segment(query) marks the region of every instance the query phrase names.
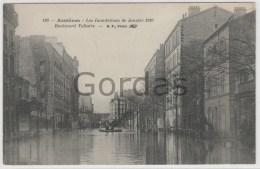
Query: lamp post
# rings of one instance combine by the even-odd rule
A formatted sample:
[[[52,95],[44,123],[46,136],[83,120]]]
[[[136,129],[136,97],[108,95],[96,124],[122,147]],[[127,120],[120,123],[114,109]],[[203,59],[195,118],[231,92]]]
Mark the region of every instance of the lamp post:
[[[39,88],[39,82],[37,82],[36,86],[37,84],[36,88],[37,86],[36,99],[36,109],[37,117],[36,124],[37,122],[36,126],[37,124],[36,128],[37,136],[39,136],[39,109],[38,111],[39,103],[39,90],[40,86]]]
[[[198,130],[201,131],[202,127],[201,125],[203,125],[201,119],[202,118],[201,115],[202,117],[199,107],[200,107],[199,103],[200,105],[200,99],[201,99],[199,95],[197,94],[193,100],[194,114],[196,118],[196,120],[198,124]]]
[[[138,103],[137,116],[137,131],[139,131],[140,125],[140,120],[139,122],[140,118],[139,120],[140,110],[140,106],[143,105],[144,105],[144,103],[140,103],[139,105]]]
[[[178,151],[178,105],[177,107],[178,101],[178,93],[176,93],[175,96],[175,111],[176,113],[175,114],[176,118],[175,116],[176,120],[176,160],[177,164],[179,164]]]
[[[120,126],[121,126],[121,120],[120,107],[121,106],[120,103],[120,98],[118,98],[118,118]]]

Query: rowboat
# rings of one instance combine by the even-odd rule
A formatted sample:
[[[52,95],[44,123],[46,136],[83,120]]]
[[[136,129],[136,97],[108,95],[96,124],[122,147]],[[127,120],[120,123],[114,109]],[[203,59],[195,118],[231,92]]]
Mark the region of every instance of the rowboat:
[[[112,129],[114,130],[108,129],[109,130],[103,129],[99,129],[100,132],[122,132],[122,129]]]

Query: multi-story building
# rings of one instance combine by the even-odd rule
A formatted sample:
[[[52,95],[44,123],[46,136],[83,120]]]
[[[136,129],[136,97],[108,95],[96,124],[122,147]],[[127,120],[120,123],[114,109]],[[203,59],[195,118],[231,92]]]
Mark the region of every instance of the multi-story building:
[[[147,65],[145,69],[146,79],[148,83],[148,89],[147,87],[148,93],[145,97],[145,101],[146,107],[149,107],[146,112],[142,114],[142,119],[144,130],[147,130],[152,129],[157,132],[157,128],[164,128],[165,114],[165,91],[162,87],[158,88],[155,87],[161,84],[165,84],[165,80],[162,79],[165,78],[165,64],[164,60],[165,52],[164,54],[165,49],[164,45],[161,44],[159,49],[157,49],[153,56]]]
[[[110,114],[113,118],[117,120],[121,120],[123,116],[123,115],[126,111],[126,99],[124,97],[120,96],[119,96],[117,92],[115,92],[114,96],[115,97],[111,99],[110,104]]]
[[[87,114],[93,114],[94,112],[94,107],[92,101],[92,97],[90,96],[80,96],[79,99],[79,110],[82,115],[82,113]]]
[[[207,91],[205,95],[205,114],[209,123],[211,123],[213,130],[218,132],[224,136],[237,135],[243,134],[243,129],[248,133],[254,131],[255,119],[255,11],[246,14],[246,9],[243,7],[237,7],[234,12],[234,16],[210,36],[208,38],[205,42],[204,51],[204,55],[206,62],[205,67],[205,71],[208,75],[204,82],[206,82],[205,89]],[[251,128],[250,130],[245,130],[246,127]]]
[[[78,104],[77,96],[73,95],[73,78],[78,67],[78,60],[68,55],[62,43],[57,42],[57,38],[34,35],[34,36],[20,38],[20,43],[19,56],[20,60],[19,65],[20,75],[30,82],[29,93],[29,97],[36,102],[33,104],[31,113],[34,118],[40,119],[41,125],[37,124],[40,128],[44,127],[48,128],[49,125],[53,125],[56,127],[70,126],[73,119],[73,115],[75,114],[73,107]]]
[[[91,120],[90,116],[94,113],[94,109],[92,101],[92,97],[90,96],[80,96],[79,99],[79,127],[82,128],[91,127],[91,123],[90,118]]]
[[[167,127],[174,127],[176,123],[176,110],[178,117],[179,121],[178,126],[182,128],[189,128],[190,124],[191,114],[195,114],[194,107],[194,98],[198,96],[202,98],[201,92],[195,93],[190,91],[197,87],[190,80],[189,76],[190,70],[184,70],[187,69],[193,69],[199,61],[203,61],[203,48],[192,54],[192,48],[197,49],[192,45],[198,43],[192,43],[193,41],[197,41],[202,42],[228,20],[232,15],[232,13],[216,6],[200,12],[200,8],[197,6],[191,6],[188,10],[188,17],[185,13],[182,19],[177,23],[166,40],[164,44],[165,48],[165,64],[166,78],[168,82],[168,93],[166,97],[166,123]],[[176,90],[174,82],[177,78],[186,78],[186,82],[182,85],[184,86],[189,83],[190,84],[186,86],[187,90],[186,94],[178,97],[176,97]],[[197,58],[193,61],[188,61],[194,53]],[[201,108],[197,113],[203,114]],[[190,54],[186,53],[191,50]]]
[[[15,133],[16,129],[15,124],[16,111],[15,109],[16,105],[15,100],[15,80],[17,73],[18,75],[17,62],[18,64],[17,52],[15,48],[15,30],[18,25],[18,17],[13,4],[4,4],[3,9],[3,67],[3,86],[4,90],[3,96],[4,100],[3,107],[3,115],[4,137],[5,141],[9,136],[11,136]]]
[[[138,99],[140,102],[141,98],[137,96],[133,89],[127,89],[129,90],[124,90],[119,96],[117,92],[115,92],[115,94],[113,98],[111,99],[110,104],[110,113],[109,120],[118,122],[118,124],[122,125],[126,128],[136,130],[138,125],[137,123],[140,123],[140,120],[138,119],[139,115],[137,114],[138,108],[138,104],[140,104],[142,102],[138,103]]]
[[[70,71],[70,84],[71,82],[70,88],[71,98],[71,102],[74,104],[70,104],[71,108],[71,112],[73,119],[73,121],[77,121],[77,120],[79,116],[79,95],[76,91],[74,87],[74,80],[75,76],[80,72],[78,72],[79,62],[76,56],[74,56],[72,60],[71,59],[69,63]],[[94,108],[94,106],[92,107]],[[94,113],[94,109],[93,110]]]

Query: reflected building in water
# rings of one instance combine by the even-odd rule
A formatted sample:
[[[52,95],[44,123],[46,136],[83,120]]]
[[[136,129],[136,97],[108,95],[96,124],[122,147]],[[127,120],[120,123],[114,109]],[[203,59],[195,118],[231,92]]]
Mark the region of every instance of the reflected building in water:
[[[101,133],[96,130],[83,130],[79,131],[64,132],[55,135],[47,134],[42,137],[29,140],[23,140],[19,142],[15,141],[8,143],[4,148],[6,150],[5,164],[75,164],[86,164],[90,165],[95,164],[175,164],[251,164],[255,163],[255,152],[238,142],[227,140],[205,140],[190,138],[179,136],[178,145],[176,148],[176,135],[172,134],[165,135],[164,133],[160,132],[157,134],[149,134],[129,132],[117,133]]]
[[[240,143],[236,141],[224,140],[206,140],[184,137],[179,137],[178,146],[177,148],[176,144],[176,135],[172,134],[168,135],[164,138],[162,133],[157,135],[146,135],[150,142],[146,142],[146,163],[149,164],[251,164],[255,163],[255,154],[252,149],[248,149]],[[167,143],[163,146],[162,141]]]

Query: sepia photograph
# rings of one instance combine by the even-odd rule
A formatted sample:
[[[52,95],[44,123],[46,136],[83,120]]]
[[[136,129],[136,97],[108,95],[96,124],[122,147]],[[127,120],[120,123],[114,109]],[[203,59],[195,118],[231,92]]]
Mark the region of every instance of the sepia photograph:
[[[257,164],[256,145],[257,141],[256,110],[256,2],[201,2],[111,3],[20,3],[3,3],[2,70],[2,164],[7,167],[30,165],[36,166],[51,165],[123,165],[155,165],[159,166],[182,165],[198,165],[245,164],[253,167]]]

